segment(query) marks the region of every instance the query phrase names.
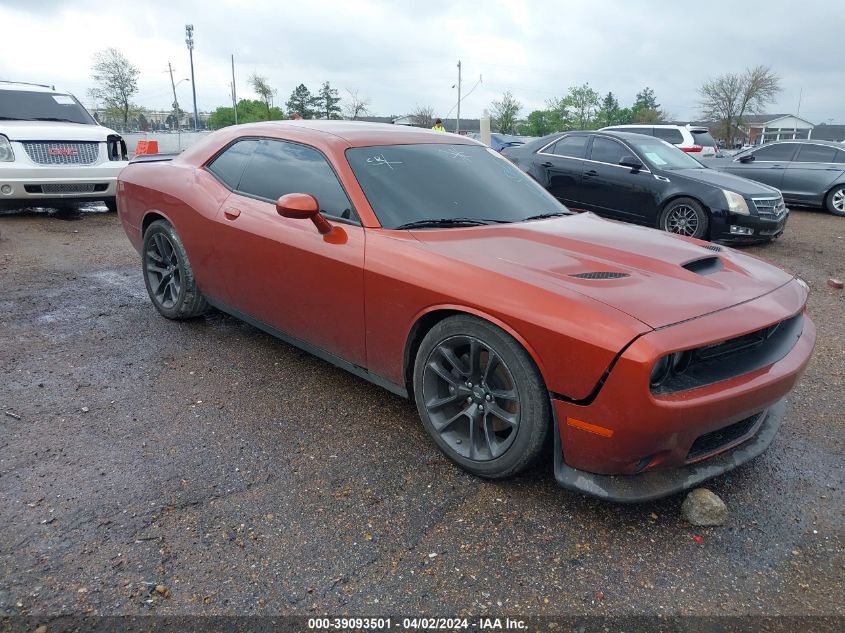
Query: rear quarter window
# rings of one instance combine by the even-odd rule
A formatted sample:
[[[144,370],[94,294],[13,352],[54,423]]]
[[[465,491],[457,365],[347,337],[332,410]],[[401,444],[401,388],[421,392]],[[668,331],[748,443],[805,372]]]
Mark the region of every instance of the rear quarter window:
[[[652,134],[656,137],[676,145],[684,143],[684,136],[680,130],[673,128],[663,128],[655,127]]]
[[[228,187],[233,190],[237,189],[245,167],[259,141],[251,139],[236,142],[227,148],[207,165],[206,169],[213,174]]]
[[[704,147],[712,147],[716,146],[716,142],[708,131],[702,131],[690,130],[693,137],[695,144]]]

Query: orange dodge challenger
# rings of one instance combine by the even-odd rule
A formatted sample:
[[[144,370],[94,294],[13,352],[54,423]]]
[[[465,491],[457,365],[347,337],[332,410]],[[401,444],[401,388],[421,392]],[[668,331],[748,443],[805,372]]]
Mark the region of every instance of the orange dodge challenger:
[[[126,233],[142,258],[143,274],[152,304],[170,319],[194,318],[213,306],[415,402],[425,428],[441,451],[457,465],[481,477],[500,478],[519,472],[538,458],[546,441],[554,443],[554,475],[562,486],[614,501],[643,501],[684,490],[751,459],[767,449],[783,420],[785,398],[810,359],[816,331],[806,312],[807,285],[794,275],[727,247],[570,212],[533,180],[496,153],[472,139],[412,128],[355,122],[295,121],[233,126],[212,134],[178,156],[141,156],[121,172],[118,189],[118,211]]]

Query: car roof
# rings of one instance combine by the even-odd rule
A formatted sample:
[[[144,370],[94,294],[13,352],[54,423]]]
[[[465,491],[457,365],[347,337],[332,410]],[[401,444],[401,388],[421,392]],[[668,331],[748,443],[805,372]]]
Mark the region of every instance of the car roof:
[[[47,92],[51,93],[56,92],[55,88],[47,85],[22,82],[16,82],[4,80],[0,80],[0,90],[14,90],[36,92]]]
[[[827,146],[843,150],[845,150],[845,143],[833,141],[811,139],[785,139],[772,141],[759,145],[755,145],[747,149],[750,150],[756,150],[766,146],[786,143],[813,144]]]

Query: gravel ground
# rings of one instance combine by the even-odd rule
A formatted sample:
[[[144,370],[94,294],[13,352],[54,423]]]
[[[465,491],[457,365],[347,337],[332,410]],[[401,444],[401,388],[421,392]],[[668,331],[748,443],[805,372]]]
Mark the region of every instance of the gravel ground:
[[[781,241],[746,250],[800,273],[813,288],[810,310],[820,332],[813,362],[789,400],[787,421],[770,450],[752,463],[711,483],[731,511],[726,526],[694,529],[680,518],[681,496],[638,506],[611,505],[558,488],[546,463],[508,482],[489,483],[467,475],[446,462],[429,441],[411,404],[218,312],[185,324],[166,321],[155,312],[146,295],[138,261],[113,214],[87,212],[79,222],[33,213],[0,217],[0,553],[0,615],[107,614],[566,614],[845,615],[843,604],[843,428],[845,420],[845,292],[826,286],[828,277],[845,277],[845,219],[799,209]]]

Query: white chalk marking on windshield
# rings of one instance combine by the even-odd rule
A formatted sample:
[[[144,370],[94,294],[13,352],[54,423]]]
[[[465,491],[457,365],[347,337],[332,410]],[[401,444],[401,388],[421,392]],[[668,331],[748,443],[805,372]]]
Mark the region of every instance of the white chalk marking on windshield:
[[[373,165],[384,165],[388,166],[392,171],[393,169],[392,165],[399,164],[403,163],[400,161],[390,161],[385,158],[383,154],[382,155],[378,155],[366,158],[366,162]]]

